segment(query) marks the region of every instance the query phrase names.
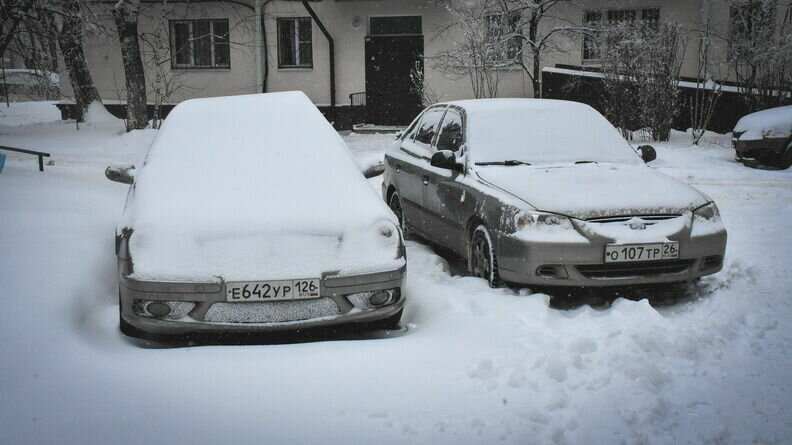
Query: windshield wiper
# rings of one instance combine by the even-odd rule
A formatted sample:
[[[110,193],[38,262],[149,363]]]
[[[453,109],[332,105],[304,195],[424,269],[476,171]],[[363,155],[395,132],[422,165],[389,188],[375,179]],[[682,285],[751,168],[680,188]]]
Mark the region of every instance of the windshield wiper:
[[[506,160],[502,161],[492,161],[480,162],[476,162],[475,165],[503,165],[507,166],[526,165],[532,165],[529,163],[524,161],[516,160]]]
[[[575,161],[574,164],[579,164],[598,163],[597,161],[585,160],[581,160],[579,161]]]

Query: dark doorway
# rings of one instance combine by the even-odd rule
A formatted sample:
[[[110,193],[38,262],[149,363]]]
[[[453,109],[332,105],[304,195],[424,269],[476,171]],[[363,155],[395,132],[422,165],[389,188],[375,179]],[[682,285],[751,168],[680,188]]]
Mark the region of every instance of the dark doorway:
[[[365,54],[366,60],[366,85],[368,116],[370,123],[381,125],[407,125],[423,108],[420,94],[414,86],[411,75],[415,70],[423,75],[423,35],[371,35],[366,38]]]

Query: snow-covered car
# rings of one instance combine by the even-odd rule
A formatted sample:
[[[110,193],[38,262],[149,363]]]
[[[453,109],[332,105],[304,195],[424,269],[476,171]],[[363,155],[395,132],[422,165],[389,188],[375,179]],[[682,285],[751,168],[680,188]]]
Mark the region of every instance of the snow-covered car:
[[[364,178],[340,136],[303,93],[291,92],[184,101],[166,118],[141,167],[109,167],[107,178],[132,184],[116,237],[122,332],[135,336],[182,334],[197,332],[242,332],[292,330],[342,324],[397,325],[406,299],[401,291],[405,274],[405,250],[397,219]]]
[[[650,146],[639,147],[640,156],[604,117],[587,105],[567,101],[520,99],[492,99],[442,103],[424,110],[386,153],[382,190],[384,198],[399,219],[405,233],[413,233],[452,250],[468,260],[469,273],[487,279],[492,287],[503,281],[530,285],[603,286],[687,281],[718,272],[722,268],[727,236],[715,203],[703,193],[645,165],[657,156]]]
[[[784,169],[792,167],[792,104],[760,111],[746,115],[739,120],[733,131],[733,142],[736,153],[736,159],[748,166],[764,165]]]

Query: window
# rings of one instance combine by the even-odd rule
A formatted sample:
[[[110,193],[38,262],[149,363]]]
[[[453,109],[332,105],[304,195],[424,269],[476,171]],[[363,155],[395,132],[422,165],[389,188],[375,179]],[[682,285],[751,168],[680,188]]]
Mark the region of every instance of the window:
[[[437,108],[426,111],[415,134],[415,143],[418,145],[428,149],[430,147],[436,133],[438,125],[442,117],[445,110],[442,108]]]
[[[775,33],[775,12],[776,6],[774,2],[767,3],[755,0],[751,0],[742,4],[730,7],[729,50],[730,57],[738,57],[754,51],[757,43],[771,40]]]
[[[230,68],[229,26],[227,18],[220,20],[188,20],[170,21],[172,65],[173,68]]]
[[[463,142],[463,122],[462,117],[458,112],[449,109],[443,120],[437,142],[437,150],[450,150],[455,152],[459,150]]]
[[[659,26],[660,18],[660,9],[656,7],[651,8],[633,9],[588,10],[584,12],[583,25],[591,29],[583,35],[583,61],[599,60],[601,52],[598,46],[598,37],[597,33],[601,32],[601,27],[603,24],[603,15],[606,19],[606,24],[616,24],[631,21],[638,19],[655,29]]]
[[[390,16],[388,17],[371,17],[369,25],[370,29],[369,31],[371,35],[422,35],[422,16]]]
[[[593,11],[586,11],[584,14],[584,18],[583,22],[584,26],[590,29],[585,32],[583,38],[583,60],[596,60],[600,58],[600,54],[596,39],[597,41],[596,29],[601,21],[602,15],[600,11],[595,10]]]
[[[279,18],[277,21],[278,43],[278,58],[279,68],[313,68],[312,45],[312,21],[310,17],[298,17],[296,18]]]
[[[519,35],[520,17],[520,13],[503,14],[491,15],[487,17],[487,36],[492,39],[499,42],[503,42],[503,51],[499,58],[503,61],[513,61],[521,56],[522,42]]]

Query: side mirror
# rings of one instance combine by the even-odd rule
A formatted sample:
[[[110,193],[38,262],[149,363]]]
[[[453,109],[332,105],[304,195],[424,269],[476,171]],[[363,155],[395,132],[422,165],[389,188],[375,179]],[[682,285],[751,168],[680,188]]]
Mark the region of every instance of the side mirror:
[[[646,163],[650,162],[656,159],[657,157],[655,149],[649,145],[643,145],[638,147],[639,152],[641,157],[644,161]]]
[[[383,162],[378,162],[378,163],[367,168],[363,172],[364,176],[368,179],[378,176],[384,173],[385,168]]]
[[[113,164],[115,165],[108,166],[105,171],[105,176],[112,181],[127,184],[132,184],[136,173],[135,166],[130,164]]]
[[[461,171],[462,167],[457,161],[456,155],[453,151],[447,150],[440,150],[433,154],[430,161],[430,165],[439,168],[448,169],[457,171]]]

